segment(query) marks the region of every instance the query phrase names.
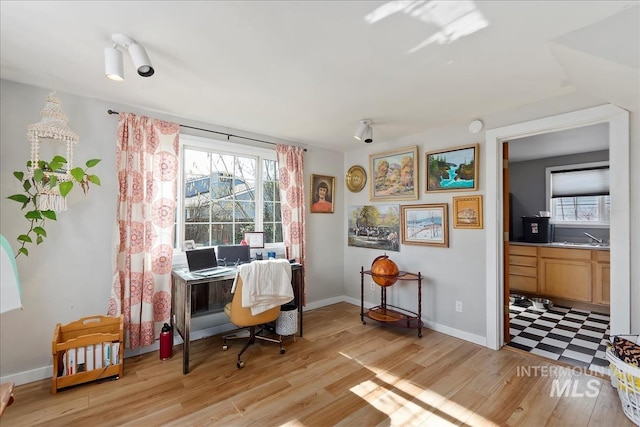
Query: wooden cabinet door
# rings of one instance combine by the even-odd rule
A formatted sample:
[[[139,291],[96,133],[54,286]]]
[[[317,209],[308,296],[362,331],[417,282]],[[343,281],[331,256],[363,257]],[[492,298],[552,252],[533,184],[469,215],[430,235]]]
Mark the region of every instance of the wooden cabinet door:
[[[565,299],[586,302],[592,302],[592,275],[591,262],[587,261],[545,258],[541,258],[539,265],[539,272],[538,276],[542,294]]]
[[[610,305],[610,264],[598,262],[594,264],[595,268],[594,291],[593,302],[599,304],[603,304]]]

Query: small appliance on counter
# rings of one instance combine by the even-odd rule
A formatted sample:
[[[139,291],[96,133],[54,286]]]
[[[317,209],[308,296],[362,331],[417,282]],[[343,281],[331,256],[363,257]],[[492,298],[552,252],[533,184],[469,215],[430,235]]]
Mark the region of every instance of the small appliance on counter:
[[[522,216],[523,226],[523,241],[531,243],[548,243],[553,242],[553,234],[554,226],[549,223],[550,217],[528,216]]]

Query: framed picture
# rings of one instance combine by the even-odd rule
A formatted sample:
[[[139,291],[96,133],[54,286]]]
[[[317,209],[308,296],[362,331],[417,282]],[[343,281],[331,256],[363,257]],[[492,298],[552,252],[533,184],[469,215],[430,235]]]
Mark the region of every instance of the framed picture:
[[[310,213],[334,213],[334,202],[335,178],[336,177],[312,174],[311,179],[311,202]]]
[[[369,167],[370,185],[370,201],[403,200],[414,200],[418,199],[418,159],[417,155],[418,151],[417,146],[414,146],[383,153],[370,155]]]
[[[380,205],[358,206],[348,206],[348,246],[399,252],[399,238],[400,232],[399,205],[385,204]]]
[[[196,249],[196,245],[194,240],[185,240],[183,243],[183,251],[193,250]]]
[[[244,241],[252,248],[264,248],[264,232],[244,232]]]
[[[448,204],[438,204],[406,205],[401,206],[402,243],[410,245],[420,245],[449,247],[448,224]]]
[[[426,179],[425,192],[446,191],[462,191],[477,190],[478,186],[478,174],[479,168],[478,161],[479,157],[478,154],[479,144],[473,144],[471,145],[457,147],[445,150],[435,151],[426,153]]]
[[[479,229],[483,229],[483,219],[482,210],[483,204],[481,195],[475,196],[462,196],[453,198],[453,227],[456,228]]]

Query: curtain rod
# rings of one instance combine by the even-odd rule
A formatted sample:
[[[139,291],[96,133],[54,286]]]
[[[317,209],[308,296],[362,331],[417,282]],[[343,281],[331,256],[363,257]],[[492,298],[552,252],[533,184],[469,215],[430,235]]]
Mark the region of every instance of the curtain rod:
[[[272,145],[278,145],[275,143],[258,139],[221,132],[202,128],[179,124],[180,127],[196,130],[212,133],[223,135],[227,136],[228,141],[230,137],[238,138],[267,144]],[[110,115],[119,114],[119,112],[110,109],[106,112]],[[307,152],[307,149],[303,147],[303,151]]]

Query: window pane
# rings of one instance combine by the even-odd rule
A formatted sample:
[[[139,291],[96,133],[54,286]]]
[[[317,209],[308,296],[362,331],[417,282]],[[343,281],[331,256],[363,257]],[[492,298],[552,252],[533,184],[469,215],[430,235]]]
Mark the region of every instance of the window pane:
[[[209,226],[208,224],[185,224],[185,240],[194,240],[196,246],[209,246],[211,245],[210,241]]]
[[[236,202],[235,221],[238,222],[251,222],[251,223],[255,222],[255,202]]]
[[[552,205],[552,214],[555,221],[560,222],[573,222],[577,221],[584,222],[590,222],[609,223],[609,196],[582,196],[580,197],[566,197],[551,199]]]

